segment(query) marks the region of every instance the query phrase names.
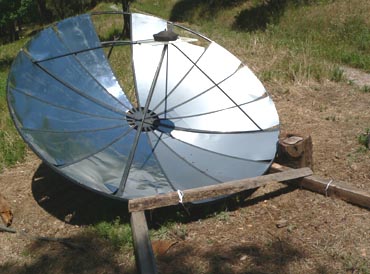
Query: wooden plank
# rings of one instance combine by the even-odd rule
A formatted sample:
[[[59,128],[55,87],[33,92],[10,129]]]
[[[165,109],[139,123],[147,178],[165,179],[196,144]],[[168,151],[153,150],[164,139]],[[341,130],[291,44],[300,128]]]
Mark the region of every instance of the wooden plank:
[[[182,202],[190,202],[203,200],[236,193],[250,189],[256,188],[272,182],[280,181],[284,181],[301,178],[307,176],[312,175],[312,169],[305,167],[307,168],[293,169],[278,173],[265,175],[257,177],[227,182],[216,185],[200,187],[182,191],[183,195]],[[178,192],[169,192],[169,193],[158,195],[134,199],[130,200],[128,206],[130,212],[140,211],[162,207],[179,204],[179,196]]]
[[[304,188],[327,196],[334,196],[343,200],[359,206],[364,207],[370,209],[370,193],[357,189],[344,182],[340,181],[336,181],[328,179],[325,179],[315,175],[305,177],[299,181],[299,185]],[[275,172],[280,171],[284,171],[291,169],[288,167],[284,166],[274,163],[270,170]]]
[[[149,238],[148,229],[146,220],[145,215],[143,211],[136,212],[131,212],[131,224],[133,239],[135,255],[137,268],[140,274],[154,274],[158,273],[154,256],[150,239]]]

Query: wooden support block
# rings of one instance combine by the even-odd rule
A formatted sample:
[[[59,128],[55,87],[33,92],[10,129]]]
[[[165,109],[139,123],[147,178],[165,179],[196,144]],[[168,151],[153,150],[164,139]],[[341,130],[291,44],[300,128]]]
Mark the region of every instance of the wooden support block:
[[[154,274],[158,273],[150,239],[149,238],[148,229],[144,211],[140,211],[136,212],[131,212],[131,224],[133,239],[135,254],[137,268],[140,274]]]
[[[283,137],[279,139],[278,150],[276,161],[277,162],[294,168],[309,167],[312,169],[313,164],[312,153],[312,140],[311,136],[301,136],[294,134],[288,134]]]
[[[184,203],[188,202],[199,201],[219,197],[225,195],[229,195],[250,189],[253,189],[267,184],[273,182],[278,182],[296,179],[311,175],[313,171],[309,168],[302,168],[300,169],[291,169],[283,172],[256,177],[222,183],[217,185],[207,186],[185,190],[181,191],[183,195],[182,200]],[[133,199],[129,201],[128,206],[130,212],[140,211],[179,204],[179,196],[178,192],[171,192],[164,194]]]
[[[370,193],[357,189],[351,186],[344,182],[320,178],[321,177],[314,175],[305,177],[299,181],[299,185],[303,188],[322,194],[328,196],[334,196],[343,200],[359,206],[364,207],[370,209]],[[275,163],[271,167],[270,171],[276,172],[289,170],[291,168]]]

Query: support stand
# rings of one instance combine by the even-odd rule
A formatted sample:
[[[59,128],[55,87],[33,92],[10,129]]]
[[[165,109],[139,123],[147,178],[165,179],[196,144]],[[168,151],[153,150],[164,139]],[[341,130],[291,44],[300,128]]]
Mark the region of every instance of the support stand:
[[[321,178],[312,174],[311,168],[313,163],[312,158],[312,140],[310,136],[305,137],[289,134],[279,140],[277,163],[273,163],[269,172],[277,172],[268,175],[228,182],[216,185],[184,190],[182,200],[184,203],[202,200],[232,194],[246,190],[263,186],[273,182],[278,182],[291,181],[288,183],[297,183],[303,188],[329,196],[335,196],[348,202],[370,209],[370,194],[352,187],[345,183]],[[179,197],[177,192],[171,192],[166,194],[152,196],[130,200],[128,206],[131,213],[131,225],[133,234],[136,262],[139,273],[144,274],[148,274],[157,273],[156,265],[151,243],[148,234],[148,230],[146,221],[144,211],[166,206],[175,205],[179,203]],[[281,165],[278,163],[290,165],[290,167]]]
[[[179,204],[179,197],[177,192],[171,192],[166,194],[134,199],[129,201],[129,212],[131,212],[131,225],[133,237],[137,269],[140,274],[151,274],[157,273],[157,271],[154,254],[152,248],[151,242],[149,238],[148,229],[144,212],[145,210]],[[186,190],[183,190],[183,201],[184,203],[212,198],[224,195],[228,195],[249,189],[256,188],[272,182],[279,182],[297,179],[312,175],[312,171],[308,168],[302,168],[300,169],[294,169],[267,175],[219,184],[217,185],[209,186]]]
[[[148,229],[144,211],[131,212],[131,224],[133,239],[136,262],[136,265],[139,273],[146,274],[154,274],[158,273],[152,248],[151,242],[149,238]]]
[[[311,136],[302,136],[294,134],[287,134],[279,139],[278,150],[276,160],[279,163],[293,168],[310,167],[312,170],[313,164],[313,156],[312,158],[313,150],[312,140]]]

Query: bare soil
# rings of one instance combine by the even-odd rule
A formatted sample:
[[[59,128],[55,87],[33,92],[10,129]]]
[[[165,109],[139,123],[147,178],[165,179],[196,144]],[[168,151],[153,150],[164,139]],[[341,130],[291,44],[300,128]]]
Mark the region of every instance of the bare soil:
[[[260,188],[250,195],[238,200],[230,200],[214,205],[203,205],[190,209],[189,217],[181,207],[156,210],[148,213],[149,226],[157,229],[170,220],[178,220],[164,233],[163,238],[178,242],[165,252],[156,256],[160,273],[366,273],[370,273],[370,211],[334,198],[330,198],[305,190],[276,183]],[[22,233],[0,232],[0,273],[136,273],[132,249],[119,250],[108,241],[95,236],[85,228],[102,221],[114,221],[118,215],[123,222],[128,222],[127,204],[105,198],[71,183],[48,168],[30,151],[25,162],[0,174],[0,190],[10,203],[14,213],[13,228]],[[361,92],[360,87],[355,83],[323,81],[283,86],[271,83],[267,86],[273,97],[280,116],[282,133],[295,133],[312,136],[314,151],[314,173],[321,176],[343,181],[365,191],[370,190],[370,151],[358,143],[357,136],[370,127],[370,93]],[[57,241],[47,241],[33,237],[41,237],[62,238]]]

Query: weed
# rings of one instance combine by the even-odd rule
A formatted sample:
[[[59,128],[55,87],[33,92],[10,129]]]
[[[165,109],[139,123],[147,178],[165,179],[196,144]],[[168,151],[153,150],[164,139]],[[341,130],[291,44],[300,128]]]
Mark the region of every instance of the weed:
[[[17,133],[14,129],[9,126],[9,130],[5,131],[0,131],[0,172],[4,167],[13,165],[20,161],[24,159],[26,146]]]
[[[331,115],[326,117],[325,116],[325,120],[334,122],[338,120],[338,119],[335,115]]]
[[[23,250],[21,253],[22,256],[25,257],[32,257],[32,252],[31,254],[30,250]]]
[[[366,93],[370,93],[370,86],[368,85],[366,85],[362,87],[361,90],[362,92]]]
[[[331,74],[330,80],[335,82],[339,82],[343,80],[344,78],[344,70],[337,66],[332,69]]]
[[[174,228],[175,223],[171,222],[166,222],[165,224],[161,225],[158,229],[154,230],[150,230],[150,237],[153,238],[160,239],[164,239],[168,238],[171,233],[173,226]]]
[[[153,239],[166,239],[176,237],[174,238],[179,238],[183,240],[186,238],[187,234],[186,228],[184,225],[177,223],[171,222],[167,222],[159,227],[158,229],[151,229],[150,232],[150,237]]]
[[[356,258],[351,255],[345,255],[341,256],[341,259],[346,271],[350,272],[351,273],[355,273],[370,274],[370,265],[368,261],[364,259],[360,258]]]
[[[6,85],[9,68],[14,58],[17,54],[22,45],[28,40],[23,39],[13,43],[4,45],[0,45],[0,172],[6,167],[13,165],[18,162],[23,160],[25,156],[26,150],[26,145],[20,137],[13,124],[9,115],[6,100]]]
[[[91,227],[91,230],[98,236],[107,240],[111,243],[114,248],[119,249],[127,249],[132,248],[132,239],[131,228],[129,224],[122,224],[120,218],[118,218],[112,222],[107,222],[103,221]]]
[[[217,221],[223,222],[226,222],[230,220],[230,216],[228,212],[226,211],[221,211],[220,212],[216,212],[215,211],[214,216]]]
[[[370,128],[367,128],[363,134],[362,132],[359,136],[358,134],[357,140],[358,138],[358,142],[361,146],[365,146],[363,147],[370,149]]]

